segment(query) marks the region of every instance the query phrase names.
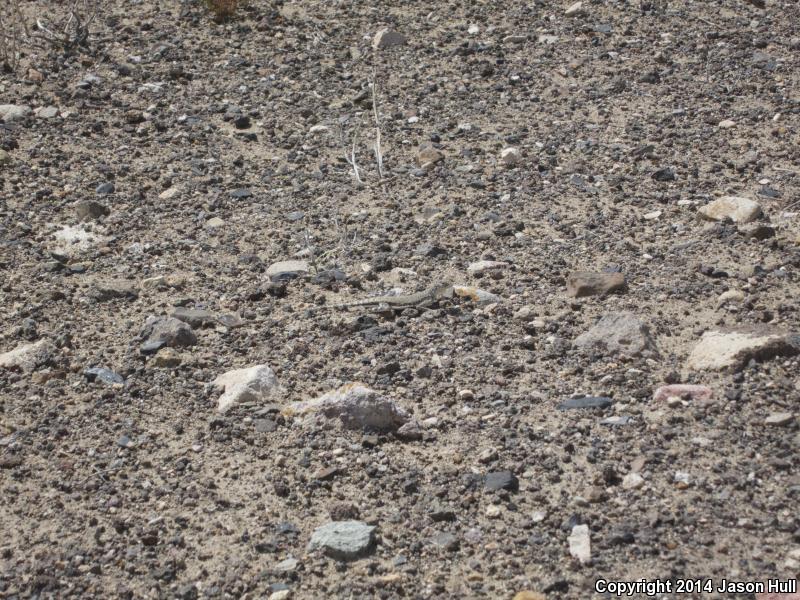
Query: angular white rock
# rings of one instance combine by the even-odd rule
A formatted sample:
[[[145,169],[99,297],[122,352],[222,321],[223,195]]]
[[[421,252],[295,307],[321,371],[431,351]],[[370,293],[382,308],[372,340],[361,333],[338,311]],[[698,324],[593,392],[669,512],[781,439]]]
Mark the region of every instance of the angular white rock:
[[[591,559],[591,549],[589,529],[588,525],[574,525],[571,533],[568,538],[569,550],[572,557],[576,559],[582,564],[588,563]]]
[[[340,420],[346,429],[396,430],[410,420],[410,415],[392,401],[373,390],[360,383],[351,383],[325,394],[317,399],[293,404],[284,410],[285,415],[293,415],[320,414],[328,418]]]
[[[570,17],[575,17],[584,15],[585,11],[583,7],[583,1],[578,1],[569,6],[565,11],[565,16]]]
[[[218,400],[218,412],[224,412],[234,405],[243,402],[261,402],[281,393],[282,389],[272,369],[266,365],[256,365],[251,367],[233,370],[225,373],[217,377],[212,384],[214,387],[224,389],[223,393]]]

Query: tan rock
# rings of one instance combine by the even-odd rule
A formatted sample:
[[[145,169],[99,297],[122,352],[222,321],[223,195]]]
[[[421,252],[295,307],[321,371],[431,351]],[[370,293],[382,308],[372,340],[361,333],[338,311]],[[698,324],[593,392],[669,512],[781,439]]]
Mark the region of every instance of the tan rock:
[[[625,276],[621,273],[576,272],[569,275],[567,279],[567,295],[578,298],[583,297],[599,295],[606,295],[618,291],[624,290],[626,286],[626,281]]]
[[[729,218],[736,223],[748,223],[756,219],[761,214],[762,210],[760,204],[753,200],[747,198],[732,196],[725,196],[714,201],[702,207],[698,211],[698,215],[707,220],[718,221]]]
[[[763,360],[776,356],[790,356],[800,353],[800,337],[762,327],[725,331],[711,331],[704,333],[688,358],[687,368],[697,370],[720,370],[737,367],[752,359]]]

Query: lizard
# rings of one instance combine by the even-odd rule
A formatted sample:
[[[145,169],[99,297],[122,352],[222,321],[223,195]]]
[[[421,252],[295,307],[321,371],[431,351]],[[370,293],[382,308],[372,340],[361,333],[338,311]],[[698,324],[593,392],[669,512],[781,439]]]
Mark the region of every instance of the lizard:
[[[389,309],[418,308],[424,308],[434,303],[439,300],[452,297],[454,293],[453,286],[445,281],[434,285],[420,292],[404,295],[387,296],[387,295],[368,298],[347,303],[327,305],[318,308],[323,308],[344,309],[365,306],[375,306],[386,305]]]

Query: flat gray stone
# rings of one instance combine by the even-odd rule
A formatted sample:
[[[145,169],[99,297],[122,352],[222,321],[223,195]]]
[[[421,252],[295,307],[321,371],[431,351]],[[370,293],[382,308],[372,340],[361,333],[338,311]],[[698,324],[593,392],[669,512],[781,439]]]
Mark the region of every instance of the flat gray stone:
[[[373,548],[375,539],[374,535],[375,527],[360,521],[335,521],[319,527],[313,532],[307,548],[309,551],[318,549],[323,551],[326,555],[336,559],[345,561],[354,560],[368,555]]]
[[[635,356],[657,354],[655,343],[651,336],[649,327],[632,313],[624,311],[605,315],[588,331],[576,338],[573,344],[579,348],[597,351],[604,354]]]
[[[267,268],[266,272],[267,276],[274,279],[293,275],[295,276],[305,274],[307,274],[310,270],[309,264],[305,261],[301,260],[288,260],[274,263]]]

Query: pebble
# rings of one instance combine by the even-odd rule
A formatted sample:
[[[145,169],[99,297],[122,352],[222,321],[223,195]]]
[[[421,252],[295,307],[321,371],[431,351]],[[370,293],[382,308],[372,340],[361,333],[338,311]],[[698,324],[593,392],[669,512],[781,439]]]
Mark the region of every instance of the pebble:
[[[522,159],[520,151],[516,148],[511,147],[507,147],[502,150],[500,154],[500,158],[503,163],[508,167],[512,167],[518,165]]]
[[[275,279],[291,278],[306,274],[310,272],[310,267],[307,261],[300,260],[288,260],[276,262],[270,265],[266,271],[267,276],[274,280]]]
[[[623,478],[622,483],[623,488],[628,489],[640,489],[644,485],[645,481],[643,477],[637,473],[633,472],[629,473]]]
[[[410,415],[391,400],[360,383],[351,383],[325,394],[317,399],[295,403],[285,408],[284,414],[288,416],[299,415],[321,415],[329,419],[338,419],[346,429],[361,430],[393,431],[410,421]]]
[[[765,425],[772,426],[784,426],[788,425],[793,422],[795,417],[792,413],[786,412],[782,412],[778,413],[773,413],[768,416],[764,421]]]
[[[490,491],[504,490],[513,491],[517,491],[519,487],[519,482],[516,476],[509,470],[500,471],[487,473],[484,479],[484,487]]]
[[[662,402],[674,397],[681,398],[687,398],[696,401],[705,401],[710,400],[713,396],[713,390],[706,386],[701,385],[679,384],[672,384],[657,388],[652,399],[656,402]]]
[[[313,532],[307,548],[310,551],[320,549],[329,557],[339,560],[348,561],[357,559],[368,555],[372,549],[375,541],[375,527],[360,521],[335,521],[319,527]]]
[[[573,526],[571,533],[568,537],[568,542],[570,555],[582,564],[587,564],[591,559],[591,549],[589,528],[587,524]]]
[[[56,352],[56,348],[47,340],[43,339],[34,343],[20,346],[10,351],[0,354],[0,368],[11,370],[18,370],[27,373],[33,372],[37,368],[46,364],[53,358]]]
[[[583,297],[599,295],[605,295],[626,289],[626,279],[624,275],[618,272],[608,273],[584,272],[576,272],[569,275],[567,279],[567,295],[578,298]]]
[[[729,129],[735,127],[736,125],[735,121],[728,119],[724,119],[726,120],[723,120],[718,123],[718,127],[722,129]]]
[[[397,46],[405,45],[407,42],[407,38],[402,34],[394,30],[386,28],[378,31],[374,36],[372,44],[374,49],[384,49]]]
[[[0,148],[0,165],[7,165],[11,163],[11,158],[9,154],[4,150]]]
[[[504,44],[521,44],[528,40],[526,35],[519,35],[513,34],[505,37],[502,40]]]
[[[109,385],[118,384],[124,384],[124,378],[115,372],[107,368],[101,367],[93,367],[84,370],[84,376],[91,382],[98,381]]]
[[[218,401],[218,412],[225,412],[233,406],[243,402],[261,403],[282,393],[282,389],[272,369],[266,365],[255,365],[250,367],[232,370],[217,377],[212,383],[212,387],[224,390]]]
[[[279,590],[274,592],[269,595],[268,600],[288,600],[291,596],[291,590],[287,589]]]
[[[604,315],[593,327],[575,339],[574,345],[579,348],[588,349],[605,353],[631,356],[650,355],[657,354],[655,343],[651,336],[649,327],[631,312],[618,312]]]
[[[495,271],[504,269],[508,267],[508,263],[499,261],[485,260],[474,262],[468,265],[467,272],[474,275],[484,273],[490,271]]]
[[[168,200],[174,198],[180,191],[178,187],[173,186],[165,190],[159,194],[159,199],[164,200]]]
[[[422,428],[417,420],[413,419],[408,422],[397,429],[396,433],[399,438],[408,441],[415,441],[423,439],[423,432]]]
[[[570,17],[577,17],[584,16],[586,13],[582,1],[578,1],[569,6],[565,11],[565,16]]]
[[[214,229],[223,227],[225,225],[225,221],[221,218],[215,216],[206,221],[205,226],[209,229]]]
[[[459,390],[458,395],[458,399],[463,402],[469,402],[474,400],[475,396],[473,391],[469,389],[462,389],[464,390]]]
[[[144,340],[143,344],[160,344],[159,348],[164,346],[173,347],[194,346],[197,342],[197,338],[191,327],[187,324],[173,317],[159,317],[153,316],[148,318],[144,325],[140,334],[140,338]]]
[[[742,367],[752,358],[761,361],[777,356],[792,356],[800,353],[800,336],[785,333],[763,326],[757,326],[723,331],[709,331],[704,334],[692,351],[687,362],[687,368],[697,370],[719,370]]]
[[[23,119],[31,113],[31,107],[26,105],[0,104],[0,120],[8,123]]]
[[[325,133],[329,131],[329,127],[322,125],[314,125],[309,129],[309,133],[314,134],[321,133]]]
[[[559,410],[582,409],[596,409],[594,408],[604,409],[610,407],[613,403],[613,399],[606,397],[582,397],[578,398],[571,398],[557,405]]]
[[[707,220],[718,221],[726,219],[730,219],[735,223],[748,223],[754,220],[763,213],[759,203],[751,199],[733,196],[726,196],[713,201],[698,209],[698,215]]]

